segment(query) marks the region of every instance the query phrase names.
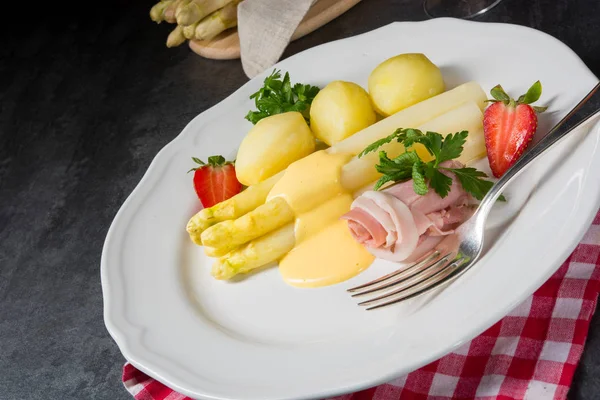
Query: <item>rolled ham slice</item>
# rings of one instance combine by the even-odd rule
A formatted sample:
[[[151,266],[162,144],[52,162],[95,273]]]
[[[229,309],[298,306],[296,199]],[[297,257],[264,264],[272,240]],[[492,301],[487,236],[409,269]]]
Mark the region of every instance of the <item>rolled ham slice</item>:
[[[397,262],[425,254],[439,244],[445,236],[452,234],[457,227],[472,215],[473,209],[470,205],[473,201],[472,197],[464,190],[456,178],[449,172],[444,172],[454,180],[446,198],[442,198],[431,189],[424,197],[414,193],[412,180],[392,186],[380,192],[368,191],[356,198],[349,212],[341,218],[348,220],[348,226],[353,237],[367,248],[375,257]],[[462,163],[450,161],[440,165],[450,168],[463,168]]]
[[[384,190],[384,192],[390,194],[402,201],[413,210],[418,210],[425,214],[441,210],[446,209],[452,206],[466,205],[474,201],[471,197],[462,187],[459,182],[452,173],[445,171],[441,171],[446,175],[453,179],[448,195],[444,198],[440,197],[434,190],[430,190],[426,195],[422,196],[415,193],[413,187],[413,181],[411,180],[394,185]],[[462,163],[453,160],[441,163],[440,166],[457,169],[465,167]]]

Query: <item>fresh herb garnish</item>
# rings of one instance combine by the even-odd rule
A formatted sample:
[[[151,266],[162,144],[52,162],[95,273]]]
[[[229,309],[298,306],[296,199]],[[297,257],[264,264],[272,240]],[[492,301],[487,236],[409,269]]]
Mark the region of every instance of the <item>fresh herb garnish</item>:
[[[456,168],[449,168],[439,165],[444,162],[458,158],[461,154],[468,135],[468,131],[463,131],[444,137],[438,133],[432,132],[422,133],[419,129],[409,129],[398,129],[392,134],[371,144],[360,153],[359,157],[375,151],[385,144],[395,141],[404,144],[405,152],[391,160],[385,151],[379,151],[379,163],[374,168],[383,175],[375,185],[374,190],[378,190],[387,183],[405,181],[412,178],[414,192],[420,195],[426,195],[431,187],[442,199],[448,195],[453,179],[441,171],[447,171],[453,173],[459,181],[464,190],[480,201],[494,184],[484,179],[488,175],[472,167]],[[421,143],[434,159],[426,163],[422,161],[411,147],[417,143]],[[499,199],[504,200],[503,195]]]
[[[273,115],[291,111],[297,111],[303,113],[305,119],[309,122],[307,111],[314,98],[320,89],[315,86],[300,84],[291,85],[289,74],[287,71],[281,81],[281,71],[275,70],[265,79],[263,87],[249,97],[255,100],[257,111],[249,111],[245,118],[254,124],[266,117]]]

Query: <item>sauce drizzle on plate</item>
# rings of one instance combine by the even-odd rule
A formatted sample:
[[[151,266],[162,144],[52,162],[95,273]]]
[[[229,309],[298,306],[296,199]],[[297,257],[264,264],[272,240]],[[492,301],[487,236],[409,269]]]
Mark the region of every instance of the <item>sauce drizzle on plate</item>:
[[[272,189],[267,198],[281,197],[285,199],[295,213],[295,232],[296,244],[293,250],[281,259],[279,263],[280,272],[285,282],[295,287],[319,287],[335,284],[346,280],[356,275],[368,267],[375,259],[365,248],[354,240],[347,226],[348,222],[338,219],[349,210],[354,197],[341,185],[341,169],[353,156],[348,154],[329,154],[325,151],[318,151],[290,165],[283,176]]]

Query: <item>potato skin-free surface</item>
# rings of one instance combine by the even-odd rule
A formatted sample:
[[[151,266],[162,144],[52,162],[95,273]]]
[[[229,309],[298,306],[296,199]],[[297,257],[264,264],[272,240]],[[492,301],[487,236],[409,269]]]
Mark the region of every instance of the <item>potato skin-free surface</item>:
[[[371,73],[368,81],[369,93],[376,111],[384,116],[388,116],[419,102],[444,92],[445,87],[441,70],[424,55],[411,53],[409,54],[402,54],[391,58],[378,65]]]
[[[376,115],[367,92],[361,87],[355,83],[342,81],[334,81],[329,84],[318,93],[311,105],[310,114],[311,128],[316,137],[331,146],[376,122]]]
[[[288,112],[270,116],[259,121],[250,131],[243,140],[239,149],[236,161],[236,172],[238,180],[246,186],[254,185],[272,176],[288,167],[291,163],[315,151],[315,139],[302,114],[298,112]]]

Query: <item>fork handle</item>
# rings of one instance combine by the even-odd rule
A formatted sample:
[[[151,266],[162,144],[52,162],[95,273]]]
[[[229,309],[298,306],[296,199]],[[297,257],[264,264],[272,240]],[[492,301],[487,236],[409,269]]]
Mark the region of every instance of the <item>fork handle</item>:
[[[477,213],[487,215],[504,188],[514,179],[519,175],[526,166],[576,128],[585,122],[595,114],[600,109],[600,83],[598,83],[566,116],[551,129],[549,133],[534,146],[524,153],[520,159],[510,168],[501,177],[482,200]]]

